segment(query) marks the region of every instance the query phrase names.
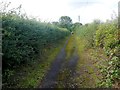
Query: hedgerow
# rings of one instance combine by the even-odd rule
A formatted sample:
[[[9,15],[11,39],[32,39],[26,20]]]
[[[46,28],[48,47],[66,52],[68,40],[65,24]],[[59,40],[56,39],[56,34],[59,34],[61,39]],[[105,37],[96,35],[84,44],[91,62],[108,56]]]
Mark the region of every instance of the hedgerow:
[[[2,51],[3,55],[2,58],[3,70],[3,74],[10,70],[15,69],[15,68],[21,66],[19,65],[27,64],[27,63],[35,61],[37,56],[42,57],[45,53],[44,54],[45,49],[50,49],[50,48],[55,46],[59,41],[64,39],[68,34],[69,36],[69,32],[68,30],[64,28],[60,28],[56,26],[49,23],[43,23],[38,21],[34,19],[30,19],[25,17],[21,15],[19,15],[15,13],[4,13],[4,14],[0,14],[1,15],[2,15],[1,20],[2,18]],[[6,76],[4,79],[7,78]],[[5,76],[7,75],[2,75]]]

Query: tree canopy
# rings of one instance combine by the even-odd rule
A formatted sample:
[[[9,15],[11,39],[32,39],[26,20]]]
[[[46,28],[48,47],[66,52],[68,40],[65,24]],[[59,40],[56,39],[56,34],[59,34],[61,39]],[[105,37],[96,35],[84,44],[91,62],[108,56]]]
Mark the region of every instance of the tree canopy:
[[[67,28],[69,31],[72,25],[72,19],[68,16],[61,16],[59,20],[59,23],[61,27],[66,28]]]

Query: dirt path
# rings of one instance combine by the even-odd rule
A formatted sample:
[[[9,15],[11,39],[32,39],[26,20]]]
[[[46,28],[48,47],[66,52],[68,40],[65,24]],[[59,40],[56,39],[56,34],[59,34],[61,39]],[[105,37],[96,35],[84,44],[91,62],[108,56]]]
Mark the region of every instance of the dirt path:
[[[96,80],[97,82],[99,76],[97,75],[97,71],[94,69],[97,69],[95,65],[93,64],[92,64],[94,60],[93,61],[88,51],[84,52],[83,54],[83,51],[81,57],[79,56],[78,45],[77,47],[75,36],[70,36],[66,42],[65,42],[64,46],[61,50],[60,52],[55,59],[52,64],[46,75],[43,79],[40,86],[38,87],[41,88],[79,88],[83,87],[81,88],[88,87],[95,87],[96,83]]]
[[[78,55],[76,51],[76,49],[75,49],[72,55],[69,60],[67,60],[62,66],[64,67],[62,67],[60,72],[59,75],[58,80],[59,84],[58,87],[61,88],[77,88],[78,86],[77,87],[77,82],[75,81],[76,73],[76,66],[79,59]]]
[[[70,36],[66,42],[65,42],[64,46],[61,50],[57,57],[55,59],[51,66],[50,70],[48,71],[45,77],[42,82],[42,84],[38,87],[41,88],[51,88],[56,87],[56,86],[58,82],[57,81],[57,77],[60,71],[62,63],[63,64],[64,63],[66,54],[65,49],[69,39],[70,39]]]

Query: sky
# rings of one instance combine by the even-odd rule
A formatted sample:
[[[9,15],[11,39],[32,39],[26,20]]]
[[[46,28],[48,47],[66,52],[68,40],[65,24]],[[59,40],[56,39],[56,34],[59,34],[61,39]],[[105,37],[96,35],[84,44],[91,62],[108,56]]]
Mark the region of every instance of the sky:
[[[78,22],[78,16],[80,16],[80,23],[84,23],[83,24],[92,22],[95,19],[100,19],[102,21],[106,21],[106,19],[111,19],[111,16],[115,14],[117,15],[118,13],[118,1],[120,0],[3,0],[1,1],[11,2],[10,8],[17,7],[21,4],[22,4],[22,9],[28,16],[37,17],[35,18],[40,18],[41,21],[48,21],[46,22],[58,21],[61,16],[67,16],[71,17],[72,21],[74,22]]]

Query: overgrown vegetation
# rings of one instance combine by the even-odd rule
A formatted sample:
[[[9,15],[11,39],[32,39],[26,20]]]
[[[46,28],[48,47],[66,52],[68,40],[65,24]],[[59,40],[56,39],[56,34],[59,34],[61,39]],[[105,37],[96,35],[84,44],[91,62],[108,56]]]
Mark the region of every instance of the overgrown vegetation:
[[[92,53],[95,54],[95,52],[93,53],[94,37],[96,30],[96,29],[98,25],[97,23],[93,22],[94,23],[90,23],[86,26],[87,25],[78,26],[75,28],[75,32],[76,36],[75,35],[76,48],[79,58],[76,68],[77,77],[76,75],[75,80],[77,82],[77,86],[80,88],[96,88],[96,84],[98,80],[100,77],[100,75],[98,75],[98,71],[97,71],[98,69],[96,65],[96,64],[93,63],[96,62],[96,61],[97,60],[92,58]]]
[[[46,51],[47,50],[51,50],[51,48],[55,48],[61,40],[63,40],[68,36],[70,32],[67,29],[58,27],[49,23],[44,23],[40,22],[35,19],[30,19],[25,15],[18,12],[20,10],[21,6],[20,5],[19,10],[15,9],[16,10],[2,11],[1,9],[0,15],[0,19],[2,19],[2,49],[3,57],[2,55],[3,73],[3,83],[7,82],[11,75],[13,75],[14,71],[16,68],[20,68],[23,65],[31,64],[32,66],[32,63],[36,62],[36,61],[39,56],[39,61],[42,62],[41,60],[42,60],[41,58],[45,57]],[[9,6],[9,4],[6,4],[5,8]]]
[[[101,88],[101,86],[104,87],[113,87],[114,84],[114,87],[118,87],[118,83],[120,83],[120,56],[119,52],[120,48],[120,40],[118,38],[118,34],[117,23],[116,21],[118,20],[114,20],[114,21],[104,23],[104,24],[99,25],[97,32],[96,30],[95,43],[96,47],[102,48],[107,56],[108,56],[107,65],[105,65],[101,66],[101,71],[103,75],[103,79],[101,81],[99,85]]]
[[[99,23],[101,22],[97,20],[97,23],[95,20],[94,22],[80,27],[76,27],[76,33],[79,37],[77,38],[80,38],[79,43],[80,45],[84,45],[82,46],[84,47],[80,46],[81,48],[77,49],[82,51],[79,51],[79,55],[83,55],[82,52],[87,50],[92,49],[95,51],[91,53],[93,54],[91,55],[95,56],[95,52],[97,54],[96,58],[97,61],[95,62],[102,62],[102,64],[98,64],[99,67],[102,74],[102,78],[99,82],[97,86],[98,87],[119,87],[120,79],[120,57],[119,59],[120,55],[119,53],[120,47],[120,40],[118,38],[117,20],[117,19],[114,20],[108,21],[104,23]],[[102,50],[104,54],[98,53],[99,52],[101,52]],[[106,59],[104,58],[104,61],[102,57],[107,57]],[[98,56],[101,55],[101,57]],[[96,52],[97,50],[97,53]]]
[[[113,20],[111,20],[104,22],[104,23],[99,20],[95,20],[91,23],[84,25],[80,23],[78,23],[72,24],[72,20],[71,18],[67,16],[63,16],[61,17],[59,22],[47,23],[40,22],[33,18],[33,19],[28,18],[27,15],[23,14],[20,13],[21,6],[15,9],[10,10],[6,10],[10,3],[5,5],[3,9],[4,10],[0,10],[0,18],[2,21],[2,52],[3,54],[2,59],[3,73],[3,86],[8,87],[37,87],[37,86],[44,76],[49,68],[55,57],[61,48],[61,44],[62,46],[66,38],[70,33],[70,31],[74,31],[74,35],[71,35],[70,39],[67,46],[65,50],[67,52],[66,55],[66,61],[69,61],[74,51],[78,54],[79,58],[78,64],[75,68],[78,72],[81,71],[81,72],[77,79],[75,79],[78,83],[78,87],[107,87],[107,88],[111,87],[120,88],[120,51],[119,53],[120,47],[120,42],[118,34],[117,22],[117,18]],[[61,73],[60,80],[64,82],[64,78],[68,77],[67,70],[65,70],[66,72]],[[20,69],[24,71],[17,72],[17,70],[21,70]],[[64,83],[61,83],[58,87],[62,85]],[[11,82],[12,78],[14,80]],[[92,82],[90,81],[95,80]],[[21,77],[18,76],[21,75]],[[22,79],[20,78],[23,77]],[[76,80],[79,79],[78,81]]]
[[[20,65],[22,62],[22,64],[31,61],[34,56],[38,54],[42,56],[44,52],[44,48],[49,48],[51,47],[60,40],[64,38],[64,37],[68,35],[68,31],[65,29],[61,29],[57,27],[47,24],[47,25],[44,23],[40,23],[36,21],[22,18],[16,15],[7,14],[2,16],[2,24],[3,32],[2,30],[3,36],[3,44],[2,42],[3,48],[3,67],[7,67],[6,68]]]

